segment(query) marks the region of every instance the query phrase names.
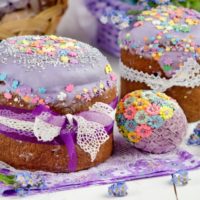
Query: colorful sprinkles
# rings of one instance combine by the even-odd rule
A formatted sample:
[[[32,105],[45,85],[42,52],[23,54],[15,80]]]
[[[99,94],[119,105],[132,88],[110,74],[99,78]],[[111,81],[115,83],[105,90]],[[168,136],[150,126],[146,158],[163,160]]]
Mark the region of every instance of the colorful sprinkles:
[[[163,93],[156,92],[152,91],[139,90],[128,94],[119,102],[117,109],[116,116],[116,120],[120,131],[125,138],[129,141],[133,143],[138,143],[144,138],[150,137],[153,133],[154,129],[157,129],[163,126],[166,121],[172,118],[176,109],[176,105],[175,101]]]
[[[60,37],[53,35],[48,36],[31,36],[15,37],[5,40],[0,43],[0,54],[2,57],[1,63],[5,64],[9,62],[11,57],[13,63],[19,65],[25,69],[24,73],[37,70],[40,74],[45,72],[49,66],[66,68],[66,74],[68,70],[73,71],[83,67],[83,71],[88,62],[93,69],[102,56],[98,50],[86,44],[72,39]],[[3,92],[3,97],[7,100],[11,100],[10,102],[15,99],[15,102],[22,100],[28,103],[35,104],[47,104],[58,101],[70,101],[75,100],[86,102],[91,100],[92,98],[100,95],[108,89],[113,87],[116,82],[116,76],[112,71],[112,67],[104,61],[106,65],[99,63],[98,66],[102,65],[102,71],[105,75],[106,79],[100,80],[91,86],[83,87],[74,84],[73,82],[64,84],[57,93],[53,95],[49,89],[41,84],[38,88],[33,88],[22,81],[15,79],[7,74],[6,70],[0,73],[0,81],[3,82],[1,91]],[[16,99],[16,95],[21,97]]]
[[[172,5],[165,5],[163,6],[159,6],[150,10],[143,11],[138,17],[138,21],[133,24],[134,29],[130,28],[129,30],[124,31],[119,40],[120,47],[124,49],[130,49],[143,57],[151,57],[155,60],[158,61],[166,75],[170,77],[174,75],[184,64],[188,57],[192,57],[197,60],[199,60],[200,54],[200,44],[196,37],[196,32],[200,31],[200,14],[196,11],[181,7],[177,7]],[[135,32],[141,28],[146,34],[142,39],[140,36],[136,36],[132,37]]]

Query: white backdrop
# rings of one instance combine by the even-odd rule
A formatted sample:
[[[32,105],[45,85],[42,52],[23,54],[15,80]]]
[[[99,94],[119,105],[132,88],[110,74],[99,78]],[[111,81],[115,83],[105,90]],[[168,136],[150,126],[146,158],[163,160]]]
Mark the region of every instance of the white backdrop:
[[[84,4],[84,0],[69,0],[69,7],[62,19],[58,27],[57,34],[63,36],[65,36],[83,41],[87,43],[94,44],[96,32],[96,21],[94,18],[87,9]]]

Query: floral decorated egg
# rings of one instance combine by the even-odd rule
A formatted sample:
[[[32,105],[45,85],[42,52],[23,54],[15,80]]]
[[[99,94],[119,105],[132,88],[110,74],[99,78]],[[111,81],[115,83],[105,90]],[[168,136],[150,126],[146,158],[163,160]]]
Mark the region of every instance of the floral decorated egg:
[[[176,101],[163,93],[147,90],[139,90],[128,94],[120,101],[117,108],[116,117],[117,124],[120,132],[128,141],[132,143],[135,147],[148,152],[155,153],[165,153],[173,150],[179,145],[186,134],[187,128],[187,121],[185,115],[180,107]]]

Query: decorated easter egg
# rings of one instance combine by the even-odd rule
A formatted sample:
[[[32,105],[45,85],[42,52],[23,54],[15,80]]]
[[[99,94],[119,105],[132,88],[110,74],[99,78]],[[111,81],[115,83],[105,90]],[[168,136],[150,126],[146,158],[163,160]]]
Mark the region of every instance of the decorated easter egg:
[[[148,152],[155,153],[165,153],[171,151],[177,147],[181,143],[183,139],[186,134],[187,128],[187,122],[186,117],[183,111],[176,101],[170,97],[163,93],[153,91],[149,90],[137,90],[126,95],[119,103],[117,107],[116,118],[117,124],[119,131],[123,136],[125,138],[137,148]]]

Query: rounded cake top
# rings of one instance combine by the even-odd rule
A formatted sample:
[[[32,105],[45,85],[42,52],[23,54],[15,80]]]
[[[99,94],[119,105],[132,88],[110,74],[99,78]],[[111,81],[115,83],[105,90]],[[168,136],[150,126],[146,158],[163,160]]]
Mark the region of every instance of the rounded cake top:
[[[143,57],[152,59],[152,58],[158,62],[167,77],[171,77],[182,67],[183,67],[188,58],[192,58],[199,62],[200,58],[200,14],[196,11],[181,7],[177,7],[172,5],[166,6],[160,6],[147,11],[143,11],[138,17],[138,21],[131,27],[121,32],[119,39],[120,47],[126,50],[128,49],[133,52]]]
[[[125,137],[130,141],[134,143],[138,143],[142,140],[151,136],[155,130],[158,130],[163,127],[167,128],[173,124],[173,119],[175,124],[177,122],[174,118],[177,114],[177,112],[181,112],[182,119],[180,118],[186,125],[186,118],[182,110],[176,101],[170,97],[163,93],[153,91],[149,90],[138,90],[128,94],[119,102],[116,113],[116,120],[120,131],[123,135]],[[176,136],[171,136],[174,137]]]
[[[69,100],[70,101],[75,98],[80,100],[87,101],[93,97],[98,95],[108,88],[112,87],[116,79],[114,74],[112,73],[112,69],[107,60],[97,49],[92,47],[87,44],[71,39],[62,37],[58,37],[54,35],[48,36],[22,36],[10,38],[1,42],[0,45],[0,53],[1,57],[0,64],[0,81],[2,82],[0,91],[3,92],[5,98],[10,99],[12,98],[12,94],[16,93],[22,97],[26,101],[36,104],[40,101],[40,103],[46,103]]]

